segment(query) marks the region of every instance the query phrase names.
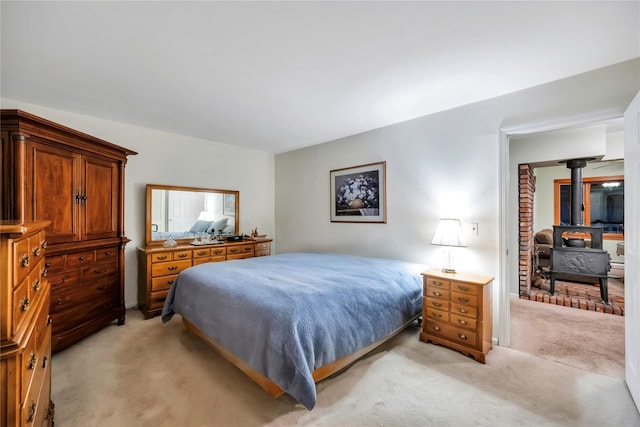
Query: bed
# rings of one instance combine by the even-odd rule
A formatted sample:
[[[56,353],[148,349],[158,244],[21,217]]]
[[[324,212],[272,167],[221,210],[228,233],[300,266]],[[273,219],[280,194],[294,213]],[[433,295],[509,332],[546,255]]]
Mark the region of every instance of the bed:
[[[162,312],[162,322],[168,322],[176,313],[181,316],[186,327],[205,340],[271,394],[276,397],[286,392],[310,410],[316,403],[315,383],[345,367],[403,329],[420,315],[422,302],[422,277],[423,265],[385,259],[326,253],[292,253],[197,265],[183,271],[172,285]]]

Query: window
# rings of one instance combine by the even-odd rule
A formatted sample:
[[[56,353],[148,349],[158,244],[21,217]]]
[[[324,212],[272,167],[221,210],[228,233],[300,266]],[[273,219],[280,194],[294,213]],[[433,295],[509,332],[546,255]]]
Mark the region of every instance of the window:
[[[606,177],[595,177],[583,178],[584,225],[591,226],[599,226],[603,228],[603,239],[608,240],[623,240],[624,212],[624,176],[608,176]],[[556,179],[554,183],[554,220],[556,225],[570,225],[571,221],[570,215],[571,205],[571,179]]]

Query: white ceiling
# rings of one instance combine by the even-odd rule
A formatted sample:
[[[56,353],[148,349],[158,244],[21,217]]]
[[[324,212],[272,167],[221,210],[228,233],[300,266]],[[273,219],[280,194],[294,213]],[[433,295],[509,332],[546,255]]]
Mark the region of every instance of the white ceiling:
[[[538,85],[640,56],[640,2],[364,2],[11,2],[1,1],[1,97],[223,143],[277,153],[316,144]]]

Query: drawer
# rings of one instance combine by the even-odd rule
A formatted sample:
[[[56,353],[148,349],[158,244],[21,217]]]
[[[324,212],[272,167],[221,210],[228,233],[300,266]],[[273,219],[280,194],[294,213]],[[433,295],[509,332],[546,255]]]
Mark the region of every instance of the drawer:
[[[50,335],[46,341],[38,351],[38,359],[34,366],[33,377],[21,410],[22,418],[24,421],[24,425],[43,425],[48,410],[50,391],[50,380],[51,372],[50,368],[51,354],[51,344]]]
[[[457,314],[462,315],[467,317],[476,318],[478,313],[477,307],[470,306],[458,304],[456,304],[452,302],[451,305],[451,310],[450,310],[452,314]]]
[[[51,290],[53,291],[62,288],[73,286],[77,284],[80,278],[80,270],[76,269],[47,275],[47,277],[51,285]]]
[[[165,300],[166,300],[168,294],[168,290],[164,290],[166,291],[151,292],[149,296],[149,309],[158,309],[163,308]]]
[[[192,257],[193,252],[190,250],[184,250],[182,251],[175,251],[173,254],[173,260],[177,261],[178,260],[184,260],[191,259]]]
[[[449,290],[444,288],[434,287],[430,285],[427,285],[427,288],[424,297],[428,297],[440,299],[449,300],[449,294],[450,294]]]
[[[425,330],[426,333],[439,336],[451,341],[470,347],[477,347],[477,336],[476,332],[460,328],[457,327],[446,322],[443,322],[427,319]]]
[[[108,278],[103,280],[84,282],[78,282],[75,286],[55,289],[51,293],[51,305],[50,309],[51,313],[59,313],[73,308],[92,303],[95,299],[100,298],[104,295],[115,295],[116,283],[115,278]]]
[[[81,275],[83,281],[93,281],[112,276],[115,276],[117,271],[117,262],[107,262],[109,263],[97,264],[83,268]]]
[[[39,265],[34,268],[30,274],[27,281],[29,289],[29,296],[30,300],[35,302],[37,297],[42,293],[41,290],[45,288],[45,284],[46,278],[42,277],[42,273],[44,268],[44,261],[45,260],[41,259]]]
[[[108,293],[92,299],[82,304],[68,306],[66,310],[61,310],[57,312],[51,312],[51,316],[53,323],[53,334],[56,335],[63,333],[85,322],[93,320],[114,309],[118,306],[118,297],[113,293]],[[52,307],[55,303],[52,294]]]
[[[168,290],[174,282],[178,275],[172,275],[155,278],[151,279],[151,290],[154,291]]]
[[[51,341],[50,337],[51,331],[47,310],[42,310],[37,320],[36,326],[22,355],[23,380],[22,389],[21,402],[24,402],[27,393],[31,394],[31,387],[40,387],[37,383],[38,379],[33,379],[37,374],[39,369],[43,369],[49,362],[51,358],[50,353],[50,347]]]
[[[197,265],[209,262],[221,262],[226,260],[226,258],[223,254],[223,256],[219,256],[204,258],[198,258],[193,260],[193,265]]]
[[[478,304],[478,299],[477,295],[458,293],[460,292],[451,292],[450,299],[452,303],[472,306],[477,308]]]
[[[65,255],[59,255],[49,256],[47,255],[45,259],[45,267],[49,273],[53,273],[64,270],[65,265]]]
[[[458,282],[452,281],[450,287],[451,291],[473,295],[478,295],[478,286],[467,283],[462,282]]]
[[[216,247],[210,249],[212,257],[213,256],[226,256],[227,252],[227,248],[225,247]]]
[[[452,313],[450,317],[452,323],[457,326],[470,329],[476,331],[477,329],[477,321],[475,318],[467,317],[453,313]]]
[[[425,303],[427,307],[434,308],[442,310],[449,310],[449,301],[435,298],[427,297],[426,298],[426,303]]]
[[[424,303],[423,307],[423,311],[422,315],[425,320],[428,318],[441,321],[449,321],[449,312],[445,310],[442,310],[430,307]]]
[[[162,253],[152,254],[151,257],[151,261],[152,263],[163,262],[172,261],[173,259],[173,252],[164,252]]]
[[[40,232],[35,235],[30,237],[29,240],[30,253],[33,256],[36,263],[43,259],[45,255],[46,241],[45,242],[44,232]]]
[[[152,264],[152,277],[159,277],[161,276],[178,274],[179,273],[187,268],[191,267],[192,263],[190,259],[185,261],[175,261],[162,263],[158,263]]]
[[[15,333],[20,324],[23,322],[29,310],[32,309],[32,302],[29,298],[29,292],[28,279],[24,279],[19,285],[13,292],[13,302],[14,318],[13,333]]]
[[[254,256],[254,250],[255,244],[246,244],[244,245],[231,246],[227,248],[227,259],[234,259],[250,257]]]
[[[258,252],[262,253],[266,252],[268,254],[270,251],[270,242],[261,242],[255,244],[255,252],[258,253]]]
[[[32,263],[33,257],[30,253],[29,243],[29,239],[25,238],[17,242],[14,246],[14,257],[15,263],[14,268],[16,279],[14,283],[18,283],[24,279],[30,272],[33,265]]]
[[[96,260],[97,262],[106,261],[117,261],[118,249],[117,247],[108,247],[110,248],[106,248],[98,249],[96,251]]]
[[[208,248],[200,248],[202,249],[197,249],[193,251],[193,257],[194,259],[198,258],[207,257],[211,255],[211,250]]]
[[[70,267],[86,265],[95,261],[95,251],[91,250],[92,251],[87,251],[67,254],[67,266]]]
[[[436,288],[449,289],[450,287],[450,281],[437,278],[427,277],[426,280],[426,285],[432,287]]]

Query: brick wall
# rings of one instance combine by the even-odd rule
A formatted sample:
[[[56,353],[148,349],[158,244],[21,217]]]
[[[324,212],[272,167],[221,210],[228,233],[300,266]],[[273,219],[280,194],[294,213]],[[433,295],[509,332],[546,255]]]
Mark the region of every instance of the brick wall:
[[[533,219],[533,210],[535,187],[535,176],[530,165],[522,163],[519,167],[519,293],[520,297],[528,297],[530,290],[533,271],[533,256],[534,242]]]

